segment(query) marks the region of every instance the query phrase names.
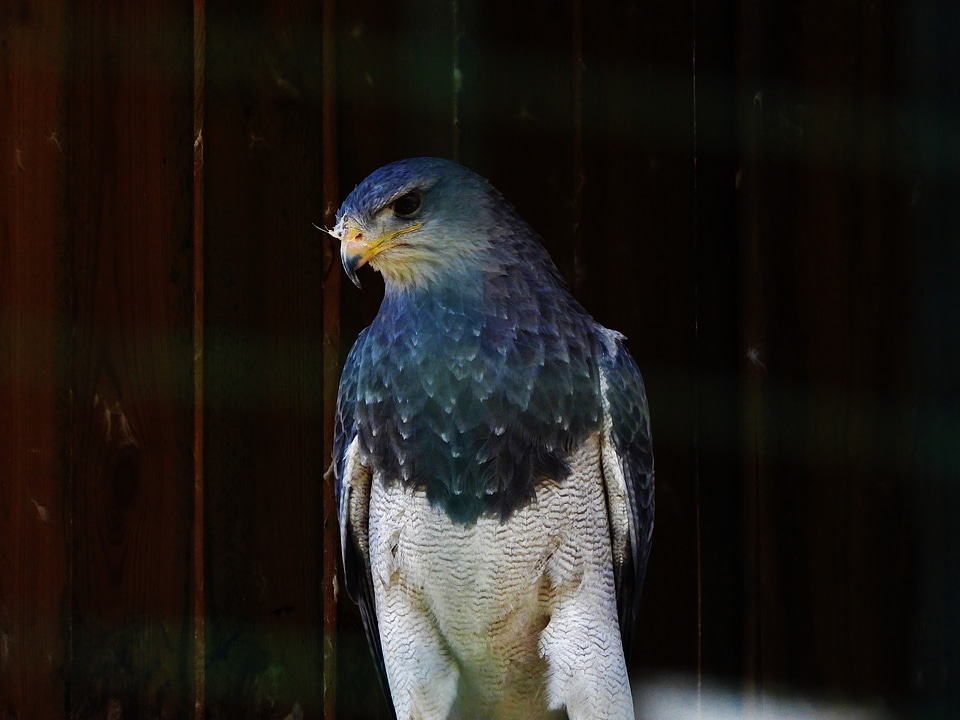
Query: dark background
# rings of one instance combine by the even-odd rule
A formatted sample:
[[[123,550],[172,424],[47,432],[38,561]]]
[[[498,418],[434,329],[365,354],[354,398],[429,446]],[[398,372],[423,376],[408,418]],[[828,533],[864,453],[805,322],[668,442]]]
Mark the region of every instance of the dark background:
[[[731,690],[734,710],[749,716],[763,699],[781,696],[845,702],[888,717],[957,717],[960,702],[960,424],[960,6],[947,0],[432,1],[4,0],[0,16],[0,718],[250,718],[385,717],[355,609],[330,578],[339,551],[326,469],[339,360],[379,305],[378,278],[366,272],[363,293],[341,281],[335,246],[310,223],[329,223],[341,198],[379,164],[415,154],[454,157],[489,178],[539,232],[579,298],[602,323],[624,333],[647,381],[657,460],[657,528],[634,646],[634,676],[643,689],[667,677]]]

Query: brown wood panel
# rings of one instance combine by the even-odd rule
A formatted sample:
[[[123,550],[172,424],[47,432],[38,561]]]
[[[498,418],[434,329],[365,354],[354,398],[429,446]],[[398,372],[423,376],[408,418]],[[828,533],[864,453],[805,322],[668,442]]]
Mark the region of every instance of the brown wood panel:
[[[897,4],[869,9],[857,3],[810,3],[799,7],[773,3],[744,3],[745,26],[739,104],[746,146],[741,188],[744,242],[743,271],[749,306],[745,308],[745,371],[751,407],[744,430],[748,496],[750,587],[748,667],[758,685],[788,682],[798,688],[837,689],[862,697],[903,694],[909,682],[902,663],[909,644],[908,626],[900,621],[909,611],[910,520],[902,510],[910,492],[910,458],[914,451],[909,402],[911,375],[907,351],[912,297],[911,244],[907,230],[912,185],[902,171],[908,165],[907,148],[894,108],[897,37],[888,31],[900,18]]]
[[[179,1],[148,3],[91,1],[71,4],[70,83],[65,92],[69,118],[64,147],[67,158],[67,213],[71,253],[72,387],[70,458],[73,501],[72,610],[72,656],[70,713],[72,717],[181,717],[191,705],[191,590],[190,557],[192,473],[191,280],[192,68],[191,3]]]
[[[574,250],[579,229],[575,224],[574,189],[576,185],[574,131],[575,122],[574,81],[574,1],[521,3],[507,1],[458,3],[460,91],[458,105],[460,161],[488,179],[517,209],[522,217],[541,235],[553,259],[572,287],[574,282]]]
[[[205,359],[204,332],[205,285],[204,280],[204,165],[205,153],[203,140],[206,45],[206,17],[205,0],[194,0],[192,29],[193,43],[193,109],[192,266],[191,280],[192,284],[193,408],[193,469],[191,547],[190,567],[192,586],[192,611],[193,629],[192,658],[194,715],[197,720],[202,720],[206,710],[206,600],[205,525],[206,521],[205,488],[205,461],[204,446],[205,436],[204,363]]]
[[[322,517],[322,593],[323,672],[322,679],[323,701],[323,717],[333,720],[337,713],[338,628],[337,624],[339,583],[337,572],[340,563],[339,520],[334,481],[329,472],[324,475],[324,483],[321,495]],[[322,7],[322,128],[323,156],[322,201],[324,227],[333,227],[340,201],[339,182],[339,154],[337,150],[337,33],[335,0],[324,0]],[[337,243],[323,238],[323,423],[323,461],[332,460],[334,451],[335,420],[341,362],[340,315],[341,275]]]
[[[65,56],[65,5],[59,2],[4,4],[0,12],[0,283],[0,545],[0,717],[51,718],[61,715],[66,703],[65,675],[69,666],[69,613],[70,577],[68,568],[70,523],[65,426],[68,405],[65,242],[63,217],[64,123],[60,98]]]
[[[696,500],[699,523],[699,644],[698,674],[710,682],[739,683],[743,667],[743,532],[740,418],[743,387],[740,376],[743,355],[738,328],[742,307],[737,226],[736,179],[738,156],[735,71],[737,28],[733,3],[726,0],[700,0],[695,7],[695,57],[693,65],[695,168],[694,187],[696,330],[695,374],[696,411]]]
[[[205,431],[207,650],[206,694],[210,718],[286,717],[298,707],[307,718],[321,713],[321,483],[326,460],[323,456],[322,281],[325,237],[310,224],[322,222],[321,5],[309,2],[206,2],[205,187]]]
[[[454,149],[453,107],[454,3],[443,0],[412,0],[402,3],[391,3],[380,0],[358,0],[337,6],[339,106],[338,140],[344,191],[349,191],[370,172],[387,162],[405,157],[425,155],[450,157]]]

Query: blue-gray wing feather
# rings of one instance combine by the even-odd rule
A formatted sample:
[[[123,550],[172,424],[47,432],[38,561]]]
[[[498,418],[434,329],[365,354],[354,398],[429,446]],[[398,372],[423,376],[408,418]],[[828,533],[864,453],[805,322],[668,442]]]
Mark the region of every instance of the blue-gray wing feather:
[[[356,406],[358,399],[358,384],[365,331],[360,336],[348,356],[341,375],[337,407],[334,446],[334,476],[340,528],[344,579],[348,594],[359,608],[368,644],[377,667],[379,683],[388,702],[391,698],[380,637],[369,556],[362,551],[368,531],[365,516],[362,527],[356,527],[351,520],[349,510],[349,485],[357,483],[368,483],[372,480],[368,469],[364,468],[365,475],[361,477],[346,477],[349,448],[357,435]],[[359,542],[361,532],[364,537],[363,545]]]
[[[649,409],[641,374],[618,334],[610,332],[600,351],[600,369],[605,381],[604,407],[609,414],[610,430],[616,453],[625,482],[629,507],[629,544],[624,562],[615,571],[619,619],[625,650],[629,650],[650,551],[655,512],[654,467]]]

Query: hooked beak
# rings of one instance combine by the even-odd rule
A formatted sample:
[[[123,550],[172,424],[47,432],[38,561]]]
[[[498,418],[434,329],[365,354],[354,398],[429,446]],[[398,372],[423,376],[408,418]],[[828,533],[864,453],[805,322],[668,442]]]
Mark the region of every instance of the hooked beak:
[[[422,227],[424,223],[418,223],[390,233],[370,238],[365,237],[363,229],[350,222],[346,222],[340,231],[339,236],[341,240],[341,261],[347,275],[356,287],[360,288],[361,284],[357,275],[357,270],[381,252],[403,243],[398,238],[410,232],[416,231]]]
[[[366,263],[374,253],[369,243],[365,242],[361,230],[351,225],[345,228],[345,233],[342,237],[340,250],[342,265],[348,277],[358,289],[362,287],[357,274],[357,269]]]

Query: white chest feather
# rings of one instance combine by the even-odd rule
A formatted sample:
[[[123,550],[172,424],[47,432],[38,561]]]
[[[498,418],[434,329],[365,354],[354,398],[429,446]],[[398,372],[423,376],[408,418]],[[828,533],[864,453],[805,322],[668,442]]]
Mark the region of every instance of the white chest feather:
[[[534,502],[518,510],[506,523],[482,516],[475,525],[458,525],[428,503],[424,493],[373,480],[369,505],[369,551],[383,650],[392,694],[400,717],[445,717],[453,706],[465,717],[550,718],[550,711],[565,707],[569,717],[632,717],[617,615],[609,524],[598,437],[594,435],[572,456],[570,476],[560,485],[542,484]]]

